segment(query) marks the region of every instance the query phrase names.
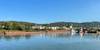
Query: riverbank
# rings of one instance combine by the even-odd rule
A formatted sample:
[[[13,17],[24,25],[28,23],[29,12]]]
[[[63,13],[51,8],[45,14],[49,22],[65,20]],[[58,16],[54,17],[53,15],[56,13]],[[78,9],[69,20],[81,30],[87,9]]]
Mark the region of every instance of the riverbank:
[[[9,31],[5,30],[7,31],[0,31],[0,35],[5,35],[9,36],[22,35],[30,35],[43,34],[60,34],[65,33],[70,31],[64,30],[57,30],[45,31],[36,31],[32,32],[20,31]]]

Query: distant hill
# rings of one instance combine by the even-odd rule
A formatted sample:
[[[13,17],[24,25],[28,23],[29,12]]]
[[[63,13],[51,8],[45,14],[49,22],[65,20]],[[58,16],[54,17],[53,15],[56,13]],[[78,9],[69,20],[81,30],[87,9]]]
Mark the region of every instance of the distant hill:
[[[42,26],[61,26],[59,27],[65,26],[69,27],[71,25],[75,27],[100,27],[100,22],[85,22],[81,23],[75,22],[57,22],[46,24],[40,24],[27,22],[14,21],[0,21],[0,25],[4,24],[8,24],[8,25],[12,23],[16,23],[18,26],[18,24],[21,25],[28,25],[35,26],[33,25]]]
[[[56,23],[51,23],[47,25],[50,26],[66,26],[70,27],[68,26],[73,25],[75,27],[99,27],[100,26],[100,22],[85,22],[81,23],[73,22],[54,22]]]
[[[56,23],[51,23],[47,25],[50,26],[65,26],[76,25],[80,23],[70,22],[54,22]]]
[[[0,21],[0,24],[9,23],[15,23],[24,24],[28,24],[35,25],[36,23],[25,22],[17,21]]]

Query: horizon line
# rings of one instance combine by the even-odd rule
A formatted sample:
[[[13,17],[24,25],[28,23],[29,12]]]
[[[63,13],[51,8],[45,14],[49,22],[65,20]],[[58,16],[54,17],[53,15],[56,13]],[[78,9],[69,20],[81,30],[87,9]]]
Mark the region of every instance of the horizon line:
[[[33,22],[25,21],[21,21],[11,20],[9,21],[0,21],[1,22],[25,22],[38,24],[47,24],[60,22],[64,22],[75,23],[87,23],[85,22],[78,22],[66,21],[57,21],[53,22],[43,23]],[[89,22],[100,22],[100,21],[86,21]]]

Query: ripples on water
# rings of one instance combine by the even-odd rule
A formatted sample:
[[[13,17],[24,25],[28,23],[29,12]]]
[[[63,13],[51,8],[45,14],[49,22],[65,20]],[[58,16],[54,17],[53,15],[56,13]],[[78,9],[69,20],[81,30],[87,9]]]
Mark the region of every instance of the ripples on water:
[[[37,35],[31,35],[17,36],[0,36],[0,50],[100,50],[100,36],[98,36],[94,34],[87,34],[82,37],[77,34],[72,36],[67,34],[41,34]]]

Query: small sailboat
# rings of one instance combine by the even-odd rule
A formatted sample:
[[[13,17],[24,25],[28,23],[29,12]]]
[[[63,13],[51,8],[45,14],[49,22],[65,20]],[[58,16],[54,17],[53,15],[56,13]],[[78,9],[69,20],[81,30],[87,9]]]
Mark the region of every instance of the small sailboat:
[[[72,26],[70,26],[70,32],[72,36],[76,34],[76,33]]]
[[[75,35],[76,33],[74,29],[71,30],[71,35]]]

